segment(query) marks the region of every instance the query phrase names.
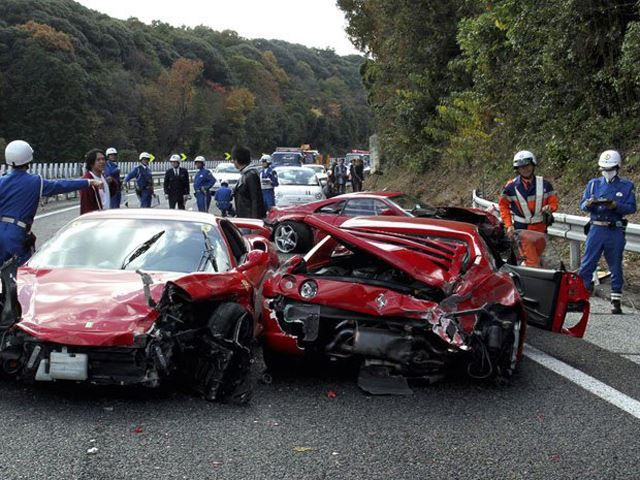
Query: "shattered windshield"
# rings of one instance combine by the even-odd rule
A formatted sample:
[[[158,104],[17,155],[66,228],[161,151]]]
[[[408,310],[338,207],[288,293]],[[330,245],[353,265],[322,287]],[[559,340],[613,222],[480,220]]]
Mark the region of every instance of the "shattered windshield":
[[[80,218],[62,229],[33,256],[29,263],[32,268],[80,268],[124,270],[168,271],[187,273],[198,271],[200,266],[201,271],[214,271],[215,264],[220,272],[229,270],[231,265],[226,246],[217,227],[209,224],[171,220],[117,219],[85,219]],[[203,253],[208,252],[215,261],[201,263]],[[203,232],[207,235],[209,246],[205,240]]]

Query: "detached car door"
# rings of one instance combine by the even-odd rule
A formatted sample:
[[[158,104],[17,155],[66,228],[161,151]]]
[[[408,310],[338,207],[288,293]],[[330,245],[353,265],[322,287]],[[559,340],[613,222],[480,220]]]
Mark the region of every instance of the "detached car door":
[[[550,331],[577,337],[583,337],[587,325],[590,307],[589,302],[589,294],[584,285],[581,278],[575,273],[566,271],[505,264],[501,269],[509,273],[523,301],[528,317],[528,324]],[[582,314],[579,321],[575,325],[568,327],[563,326],[568,312],[577,312]]]

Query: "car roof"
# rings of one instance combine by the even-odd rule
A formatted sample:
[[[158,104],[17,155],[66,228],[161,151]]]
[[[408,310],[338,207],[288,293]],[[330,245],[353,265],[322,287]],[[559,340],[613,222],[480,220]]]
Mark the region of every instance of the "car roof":
[[[275,168],[277,167],[278,170],[283,170],[288,169],[286,170],[303,171],[312,171],[313,173],[313,170],[305,166],[294,166],[282,165],[278,165],[274,167]]]
[[[77,217],[82,220],[87,219],[141,219],[181,221],[203,223],[208,223],[214,225],[218,224],[218,217],[208,213],[184,210],[160,209],[152,209],[147,208],[143,209],[110,209],[92,212]]]
[[[376,197],[391,198],[403,195],[403,193],[399,192],[392,192],[382,191],[378,192],[365,191],[361,192],[349,193],[336,196],[331,198],[331,200],[341,199],[345,199],[363,197]]]

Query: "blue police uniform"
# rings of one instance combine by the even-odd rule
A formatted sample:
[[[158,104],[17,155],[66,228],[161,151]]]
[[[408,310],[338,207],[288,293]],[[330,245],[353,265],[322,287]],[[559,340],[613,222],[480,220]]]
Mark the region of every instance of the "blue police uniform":
[[[140,208],[150,208],[153,195],[153,178],[151,170],[146,166],[141,163],[128,174],[125,179],[125,184],[135,178],[136,184],[136,193],[138,194],[140,202]]]
[[[223,217],[225,217],[229,214],[233,215],[233,209],[231,201],[233,196],[233,191],[229,187],[225,186],[221,186],[216,192],[214,196],[216,203],[217,208],[221,211]]]
[[[104,173],[104,178],[111,177],[115,180],[115,194],[110,197],[110,208],[120,208],[121,198],[121,175],[120,169],[117,163],[110,160],[107,160]]]
[[[266,210],[268,210],[275,205],[275,197],[274,188],[278,186],[278,179],[277,174],[273,167],[269,166],[262,169],[260,175],[263,199],[264,205]]]
[[[580,206],[582,210],[590,212],[590,227],[587,237],[584,254],[580,268],[579,273],[586,287],[590,288],[594,271],[603,252],[612,275],[611,288],[611,300],[620,300],[623,286],[622,260],[625,243],[625,230],[622,217],[636,212],[635,188],[632,181],[616,176],[609,182],[603,177],[591,179],[585,189]],[[608,199],[616,202],[616,207],[611,210],[604,204],[594,204],[587,206],[589,198]]]
[[[36,213],[41,196],[46,197],[79,190],[89,186],[88,179],[66,180],[47,180],[23,170],[14,169],[7,175],[0,177],[0,264],[17,254],[21,264],[26,263],[32,251],[25,243]]]
[[[216,180],[211,171],[206,168],[199,169],[194,178],[194,188],[198,211],[208,213],[211,201],[211,194],[210,189],[216,184]]]

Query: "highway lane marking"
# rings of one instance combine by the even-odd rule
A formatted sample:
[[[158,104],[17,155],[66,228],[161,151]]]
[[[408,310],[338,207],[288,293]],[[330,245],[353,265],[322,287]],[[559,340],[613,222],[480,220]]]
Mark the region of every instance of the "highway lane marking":
[[[41,214],[34,217],[34,220],[38,220],[38,219],[67,212],[79,208],[79,203],[77,203],[70,207]],[[135,193],[130,193],[126,195],[127,198],[135,195]],[[158,188],[154,190],[154,193],[159,190],[162,190],[162,188]]]
[[[569,365],[525,343],[524,350],[524,354],[533,361],[547,368],[572,382],[591,393],[635,417],[640,420],[640,401],[629,396]]]

